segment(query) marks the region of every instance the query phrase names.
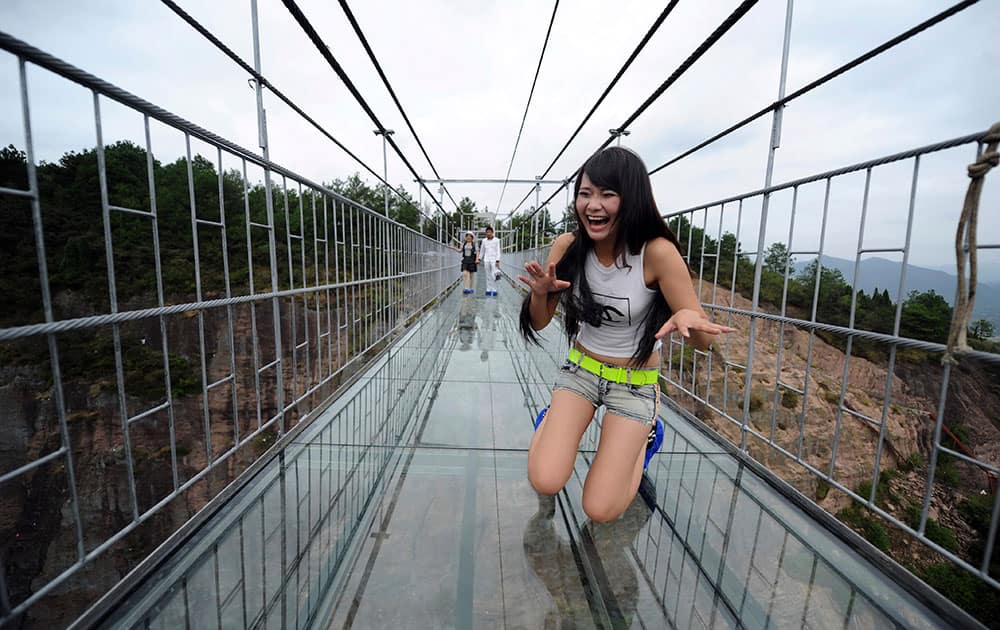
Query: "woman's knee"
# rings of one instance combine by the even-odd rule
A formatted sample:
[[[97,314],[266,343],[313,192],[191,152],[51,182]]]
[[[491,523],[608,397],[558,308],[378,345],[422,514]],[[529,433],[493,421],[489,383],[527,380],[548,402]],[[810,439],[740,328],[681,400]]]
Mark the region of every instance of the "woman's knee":
[[[620,504],[620,499],[613,499],[605,497],[599,497],[585,492],[583,498],[583,507],[584,511],[591,520],[595,522],[606,522],[614,520],[621,516],[624,510]]]
[[[528,479],[533,489],[537,492],[544,495],[553,495],[557,494],[561,491],[568,479],[569,475],[550,467],[529,465],[528,470]]]

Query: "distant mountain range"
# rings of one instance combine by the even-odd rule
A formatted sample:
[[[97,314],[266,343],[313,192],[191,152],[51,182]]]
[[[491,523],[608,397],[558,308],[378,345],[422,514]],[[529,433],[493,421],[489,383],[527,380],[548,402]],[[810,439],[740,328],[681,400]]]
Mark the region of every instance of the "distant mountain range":
[[[980,283],[986,283],[1000,286],[1000,266],[993,261],[989,265],[984,265],[981,261],[979,264],[978,275]],[[951,275],[955,275],[955,265],[953,261],[950,265],[936,266],[931,268]]]
[[[903,264],[899,262],[877,257],[862,258],[855,288],[871,294],[874,289],[887,289],[891,298],[895,300]],[[908,265],[903,293],[903,300],[911,290],[923,292],[931,290],[945,298],[948,303],[953,305],[957,283],[957,275],[942,270]],[[980,269],[973,319],[987,319],[1000,329],[1000,282],[992,283],[985,281],[987,277],[991,279],[999,276],[995,270],[984,271]],[[848,283],[852,283],[855,261],[828,256],[823,256],[824,267],[838,269]],[[806,267],[812,259],[797,261],[795,267],[797,273]]]

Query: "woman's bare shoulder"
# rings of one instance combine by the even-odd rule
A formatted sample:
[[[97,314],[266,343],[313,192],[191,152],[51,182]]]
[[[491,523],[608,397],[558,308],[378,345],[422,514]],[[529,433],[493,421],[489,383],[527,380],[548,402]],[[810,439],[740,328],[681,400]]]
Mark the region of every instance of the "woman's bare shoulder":
[[[644,258],[655,267],[676,267],[677,265],[686,266],[681,252],[675,244],[666,238],[662,237],[657,237],[646,242]]]
[[[677,275],[687,277],[690,272],[678,247],[665,237],[658,237],[646,242],[644,257],[646,270],[651,271],[657,282],[666,277]]]
[[[548,262],[554,262],[558,263],[566,252],[575,239],[575,235],[572,233],[563,233],[555,238],[551,245],[548,258]]]
[[[571,232],[567,232],[556,237],[552,244],[552,251],[558,251],[565,252],[575,239],[575,234]]]

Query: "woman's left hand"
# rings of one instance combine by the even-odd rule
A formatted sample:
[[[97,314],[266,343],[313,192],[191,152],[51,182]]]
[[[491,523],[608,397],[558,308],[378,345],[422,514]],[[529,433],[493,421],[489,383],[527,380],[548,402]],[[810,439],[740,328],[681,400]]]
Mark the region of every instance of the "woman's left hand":
[[[692,331],[698,331],[712,335],[733,332],[737,329],[711,322],[704,314],[692,309],[681,309],[671,316],[655,335],[656,339],[661,339],[670,333],[676,331],[686,338],[690,337]]]

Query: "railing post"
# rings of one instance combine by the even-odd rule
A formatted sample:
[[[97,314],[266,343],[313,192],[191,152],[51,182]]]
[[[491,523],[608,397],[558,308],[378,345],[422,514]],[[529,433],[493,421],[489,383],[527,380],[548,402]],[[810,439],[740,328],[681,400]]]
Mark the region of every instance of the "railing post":
[[[548,227],[548,223],[549,213],[547,209],[542,216],[542,245],[546,244],[545,243],[546,229]]]
[[[747,357],[741,430],[741,450],[747,451],[747,429],[750,419],[750,404],[752,383],[753,357],[755,343],[757,319],[751,315],[749,330],[748,353]],[[770,193],[764,193],[762,200],[754,270],[754,278],[751,313],[757,313],[759,305],[760,285],[762,274],[763,252]],[[785,95],[793,6],[794,0],[787,0],[786,8],[782,54],[781,59],[778,92],[778,100],[783,99]],[[783,105],[775,109],[773,114],[764,187],[771,187],[775,153],[780,144]]]
[[[571,196],[572,180],[567,180],[565,185],[566,195],[566,202],[564,212],[570,212],[575,220],[575,205],[574,200]],[[564,225],[564,230],[569,226]]]
[[[390,129],[375,129],[374,134],[382,137],[383,157],[383,178],[384,182],[383,187],[384,213],[386,217],[389,217],[389,188],[387,172],[387,137],[394,134],[394,131]]]
[[[440,184],[438,194],[439,192],[439,204],[442,210],[442,232],[447,225],[446,221],[447,219],[445,215],[443,209],[444,205],[444,188],[443,184]],[[449,243],[447,234],[445,234],[442,242]]]
[[[535,176],[536,181],[535,188],[535,193],[536,201],[532,227],[534,234],[534,249],[538,251],[539,245],[539,228],[538,214],[540,210],[540,188],[541,184],[537,181],[543,178],[540,176]]]
[[[276,295],[279,290],[279,273],[277,264],[274,213],[272,193],[271,170],[265,110],[263,106],[263,87],[258,79],[255,84],[259,139],[265,163],[264,169],[266,204],[268,227],[269,259],[272,297],[272,313],[274,336],[275,362],[275,395],[279,436],[285,433],[283,367],[281,328],[281,309],[280,300]],[[251,10],[254,68],[259,76],[261,69],[257,0],[251,0]],[[248,231],[247,238],[251,238]]]

